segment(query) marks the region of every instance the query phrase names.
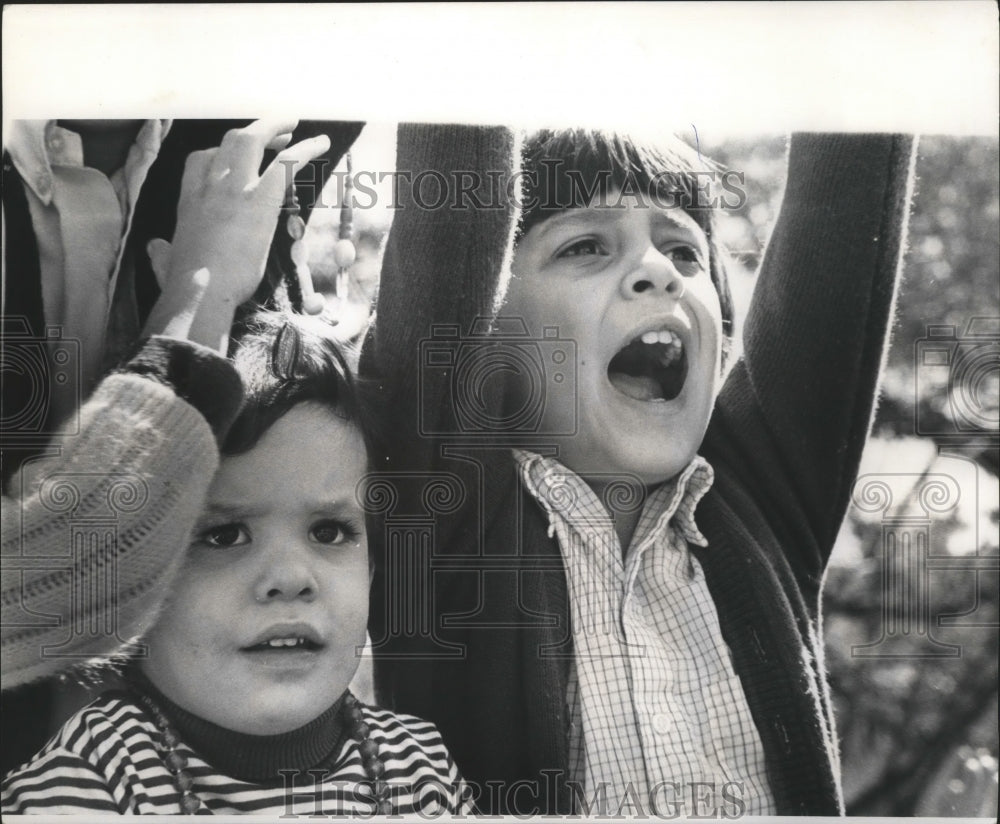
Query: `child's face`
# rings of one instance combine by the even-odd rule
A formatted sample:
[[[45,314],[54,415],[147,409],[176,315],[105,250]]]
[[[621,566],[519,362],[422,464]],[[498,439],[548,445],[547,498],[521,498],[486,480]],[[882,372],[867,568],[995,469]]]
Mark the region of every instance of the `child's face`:
[[[722,325],[719,300],[710,276],[707,237],[690,216],[678,208],[663,208],[612,192],[606,203],[624,203],[623,209],[595,205],[563,211],[532,227],[516,247],[504,315],[523,317],[532,335],[541,336],[543,327],[558,327],[559,337],[575,340],[577,356],[576,398],[550,393],[545,398],[545,417],[565,422],[567,410],[556,407],[577,401],[577,434],[557,440],[562,462],[582,476],[606,473],[632,473],[648,484],[660,483],[682,471],[701,444],[720,384]]]
[[[359,429],[319,406],[304,404],[293,408],[273,425],[250,452],[222,459],[171,599],[146,640],[150,653],[142,668],[167,697],[194,714],[232,730],[257,735],[291,731],[316,718],[344,692],[358,667],[357,649],[365,644],[370,576],[363,515],[354,490],[366,472],[366,454]]]

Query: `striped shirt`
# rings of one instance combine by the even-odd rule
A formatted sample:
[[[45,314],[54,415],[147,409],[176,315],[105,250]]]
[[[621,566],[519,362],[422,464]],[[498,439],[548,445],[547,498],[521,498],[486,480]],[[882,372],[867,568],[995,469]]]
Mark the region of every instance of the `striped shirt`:
[[[181,814],[180,797],[175,778],[167,769],[159,742],[161,736],[154,722],[125,692],[106,693],[72,717],[38,755],[4,779],[0,796],[0,809],[4,814],[47,813]],[[188,757],[187,771],[193,779],[192,791],[211,813],[303,816],[372,815],[375,808],[372,784],[363,767],[357,741],[348,738],[332,771],[315,770],[283,771],[281,779],[267,783],[249,783],[220,774],[181,741],[177,750]],[[370,727],[369,739],[378,744],[393,813],[430,815],[473,812],[467,789],[434,724],[384,710],[363,706],[364,720]]]
[[[682,811],[686,814],[701,814],[697,809],[677,807],[678,802],[715,795],[706,808],[718,807],[722,797],[739,798],[749,815],[774,814],[761,742],[721,629],[703,571],[687,544],[708,545],[694,522],[694,508],[713,483],[713,468],[699,456],[677,477],[644,498],[637,484],[608,484],[601,500],[585,481],[554,459],[521,450],[514,450],[523,485],[549,515],[550,530],[558,539],[566,569],[575,653],[567,690],[570,775],[584,789],[586,805],[606,794],[609,811]],[[642,511],[628,552],[623,554],[610,512],[635,512],[641,505]]]

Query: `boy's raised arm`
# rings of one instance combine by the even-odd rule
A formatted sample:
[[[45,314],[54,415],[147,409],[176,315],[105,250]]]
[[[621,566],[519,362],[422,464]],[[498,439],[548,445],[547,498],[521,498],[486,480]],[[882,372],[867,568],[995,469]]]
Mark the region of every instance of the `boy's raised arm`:
[[[444,402],[450,384],[424,372],[419,358],[421,341],[431,338],[435,326],[454,323],[460,337],[467,336],[474,318],[491,315],[513,227],[515,208],[507,189],[515,162],[515,139],[507,128],[456,125],[402,124],[398,132],[396,209],[383,262],[375,334],[362,361],[362,372],[381,381],[386,407],[394,412],[397,425],[416,432],[418,390],[425,393],[423,409],[438,409],[437,396]]]
[[[777,513],[783,502],[794,500],[804,514],[819,556],[813,560],[825,563],[842,520],[871,423],[892,315],[911,190],[913,139],[907,136],[798,134],[791,141],[787,186],[781,211],[765,253],[744,334],[745,356],[724,387],[709,437],[722,436],[712,447],[722,450],[710,457],[759,476],[754,486]]]

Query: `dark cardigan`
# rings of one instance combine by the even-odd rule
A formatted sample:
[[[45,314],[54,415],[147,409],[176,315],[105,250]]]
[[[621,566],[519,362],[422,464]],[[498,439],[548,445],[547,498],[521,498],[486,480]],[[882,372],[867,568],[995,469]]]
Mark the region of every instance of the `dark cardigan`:
[[[765,750],[770,784],[779,814],[833,815],[843,812],[833,719],[823,671],[818,618],[822,575],[849,500],[870,423],[893,304],[907,212],[913,141],[890,135],[799,135],[792,139],[785,201],[764,258],[744,336],[745,354],[728,376],[700,451],[716,469],[715,485],[698,507],[697,520],[710,545],[692,549],[701,563]],[[395,496],[373,498],[369,534],[380,566],[373,591],[371,626],[380,699],[396,709],[431,719],[439,726],[465,777],[479,789],[478,808],[489,813],[568,813],[565,693],[568,662],[572,654],[565,579],[559,552],[543,513],[518,483],[507,441],[426,434],[446,429],[455,407],[449,367],[432,365],[421,347],[437,323],[454,323],[467,336],[474,318],[490,314],[502,291],[515,216],[512,209],[416,209],[403,190],[385,254],[376,331],[361,366],[380,381],[391,436],[383,465]],[[403,126],[399,132],[399,170],[510,170],[517,152],[512,136],[504,129]],[[516,444],[540,450],[545,438],[520,438]],[[489,203],[487,179],[479,199]]]

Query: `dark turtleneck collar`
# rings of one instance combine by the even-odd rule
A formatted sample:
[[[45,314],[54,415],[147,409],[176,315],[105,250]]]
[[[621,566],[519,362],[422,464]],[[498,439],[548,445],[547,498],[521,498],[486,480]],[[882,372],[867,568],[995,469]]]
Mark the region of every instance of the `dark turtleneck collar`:
[[[125,680],[133,689],[143,692],[156,703],[181,739],[202,758],[222,774],[245,781],[259,783],[281,780],[280,770],[294,769],[305,770],[323,766],[329,768],[338,755],[346,737],[342,715],[343,695],[328,709],[315,719],[292,731],[275,735],[255,735],[236,732],[222,727],[188,712],[163,695],[137,667],[129,667]]]

